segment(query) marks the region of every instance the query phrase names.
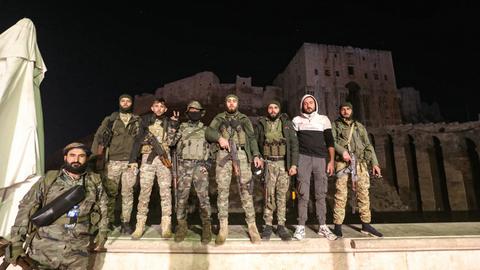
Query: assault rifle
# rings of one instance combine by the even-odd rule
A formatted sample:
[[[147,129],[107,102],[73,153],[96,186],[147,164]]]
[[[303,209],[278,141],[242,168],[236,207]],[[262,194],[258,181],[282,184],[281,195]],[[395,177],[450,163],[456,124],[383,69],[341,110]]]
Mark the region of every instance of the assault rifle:
[[[352,195],[350,201],[351,206],[352,210],[352,214],[355,214],[356,210],[357,194],[356,188],[357,180],[357,170],[356,163],[357,163],[355,155],[352,153],[350,153],[351,160],[349,166],[346,168],[348,168],[352,183]]]
[[[178,173],[178,164],[177,153],[175,148],[173,148],[172,151],[172,180],[173,184],[174,198],[175,208],[177,207],[178,201],[177,191]]]
[[[172,167],[172,164],[169,158],[167,153],[164,149],[162,145],[158,142],[157,138],[149,131],[147,131],[147,133],[145,137],[145,141],[152,146],[153,150],[150,154],[147,159],[147,162],[150,164],[157,155],[158,155],[162,163],[165,167],[170,168]]]
[[[111,141],[113,137],[113,129],[112,131],[114,120],[113,122],[110,118],[106,127],[103,131],[102,133],[96,150],[94,149],[96,156],[97,154],[96,167],[97,171],[100,171],[104,169],[105,163],[108,159],[108,154],[107,150],[110,145]]]

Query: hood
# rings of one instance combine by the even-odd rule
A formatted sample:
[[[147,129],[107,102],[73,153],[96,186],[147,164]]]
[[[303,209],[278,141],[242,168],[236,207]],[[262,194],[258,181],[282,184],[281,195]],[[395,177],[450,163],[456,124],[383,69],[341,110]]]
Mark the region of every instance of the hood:
[[[303,113],[303,109],[302,107],[304,106],[302,106],[304,99],[307,99],[305,98],[310,97],[314,100],[315,104],[315,108],[316,106],[314,113],[312,114],[318,113],[318,102],[316,98],[313,95],[307,94],[303,96],[300,102],[300,111],[303,115],[307,116],[308,114]]]

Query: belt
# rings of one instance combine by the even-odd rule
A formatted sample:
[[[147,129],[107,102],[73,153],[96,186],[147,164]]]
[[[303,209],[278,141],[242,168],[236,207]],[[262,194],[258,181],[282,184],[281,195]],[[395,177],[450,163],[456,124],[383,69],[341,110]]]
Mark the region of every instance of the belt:
[[[269,156],[265,158],[266,160],[273,161],[277,161],[284,160],[284,157],[282,156]]]

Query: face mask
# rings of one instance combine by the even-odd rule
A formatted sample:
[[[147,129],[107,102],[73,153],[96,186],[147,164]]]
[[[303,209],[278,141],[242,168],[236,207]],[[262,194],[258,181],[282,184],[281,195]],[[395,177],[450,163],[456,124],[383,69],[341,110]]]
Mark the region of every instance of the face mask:
[[[86,171],[87,167],[87,163],[86,163],[80,165],[76,165],[81,163],[75,163],[75,167],[74,165],[69,163],[65,161],[63,167],[66,171],[76,174],[82,174]]]
[[[197,121],[201,119],[202,117],[202,111],[199,111],[195,112],[187,112],[187,117],[192,121]]]

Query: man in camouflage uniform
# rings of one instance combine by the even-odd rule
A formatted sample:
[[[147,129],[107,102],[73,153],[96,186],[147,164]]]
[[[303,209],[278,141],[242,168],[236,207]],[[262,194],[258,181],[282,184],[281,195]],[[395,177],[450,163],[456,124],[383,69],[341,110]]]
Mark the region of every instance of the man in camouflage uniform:
[[[171,186],[172,177],[171,174],[171,165],[169,147],[171,145],[178,123],[178,112],[174,111],[174,115],[170,119],[165,116],[167,109],[164,98],[154,99],[151,109],[153,113],[142,117],[140,131],[136,139],[133,147],[129,166],[132,171],[136,171],[138,167],[137,161],[137,157],[140,152],[141,156],[140,177],[140,192],[138,200],[136,228],[132,235],[132,239],[139,239],[143,234],[148,213],[148,209],[153,183],[156,175],[159,188],[162,215],[161,222],[162,237],[167,238],[171,237],[171,217],[172,209]]]
[[[122,213],[121,214],[121,232],[128,234],[133,232],[129,224],[133,205],[133,187],[135,184],[136,176],[132,171],[127,168],[135,138],[139,131],[140,121],[140,117],[136,115],[132,114],[132,103],[133,99],[130,95],[124,94],[119,97],[119,111],[113,113],[102,121],[101,126],[97,129],[92,146],[92,152],[97,154],[98,158],[103,157],[106,162],[104,184],[108,197],[108,211],[111,230],[115,222],[114,213],[116,199],[118,195],[119,184],[121,180]]]
[[[238,175],[237,179],[241,201],[246,215],[246,221],[250,238],[253,243],[259,243],[261,239],[255,223],[255,213],[251,188],[253,184],[252,179],[251,165],[252,160],[256,168],[263,167],[263,163],[261,159],[252,124],[248,117],[238,111],[238,97],[230,94],[225,99],[227,111],[217,114],[212,121],[206,131],[206,137],[209,142],[217,143],[220,148],[216,155],[216,180],[218,188],[217,206],[218,208],[218,217],[220,224],[220,230],[216,239],[216,244],[220,245],[224,243],[228,234],[228,213],[229,201],[228,201],[230,185],[233,174]],[[230,149],[232,144],[236,144],[239,162],[239,167],[234,167],[233,158],[231,154],[234,149]]]
[[[260,117],[259,123],[256,127],[256,135],[260,150],[265,160],[265,197],[264,218],[266,226],[262,233],[262,239],[269,240],[273,229],[272,225],[273,213],[277,209],[277,221],[278,219],[277,233],[283,241],[291,240],[291,237],[285,226],[286,216],[286,207],[287,193],[290,183],[290,176],[297,175],[298,154],[298,139],[292,123],[286,114],[280,114],[280,103],[275,100],[267,104],[267,117]]]
[[[380,176],[381,172],[374,149],[368,138],[368,133],[364,125],[352,118],[353,110],[350,102],[345,102],[340,105],[339,109],[340,117],[333,122],[332,129],[332,133],[334,137],[336,157],[335,168],[337,177],[334,212],[334,232],[337,236],[342,237],[342,225],[345,215],[345,210],[347,199],[347,184],[349,179],[351,179],[351,175],[349,166],[353,158],[355,158],[357,177],[357,181],[351,183],[356,192],[359,211],[362,224],[362,232],[369,235],[379,237],[384,236],[370,225],[371,219],[369,192],[370,182],[368,168],[372,168],[372,172],[374,176]]]
[[[103,190],[100,176],[87,169],[87,160],[90,150],[82,143],[71,143],[64,148],[64,164],[60,171],[48,171],[45,176],[36,182],[20,202],[19,209],[15,222],[11,230],[11,240],[12,244],[10,257],[5,259],[15,265],[18,258],[25,255],[27,248],[29,257],[38,263],[39,269],[87,269],[91,236],[98,230],[96,250],[102,247],[108,231],[107,198]],[[85,192],[85,198],[67,212],[54,214],[52,216],[61,216],[50,224],[38,228],[30,222],[32,215],[64,193],[77,185],[83,185]]]
[[[178,224],[175,236],[175,241],[179,242],[183,241],[187,233],[188,228],[186,210],[187,205],[192,182],[195,188],[199,201],[201,212],[201,218],[203,227],[202,232],[202,244],[208,244],[211,240],[212,235],[211,228],[211,210],[209,196],[208,168],[207,163],[210,156],[209,145],[205,138],[205,133],[206,127],[200,120],[206,112],[198,101],[193,101],[188,104],[186,113],[189,120],[181,124],[174,138],[174,144],[176,144],[176,150],[178,161],[178,169],[179,175],[178,187],[176,193],[178,204],[176,207],[176,213]]]

